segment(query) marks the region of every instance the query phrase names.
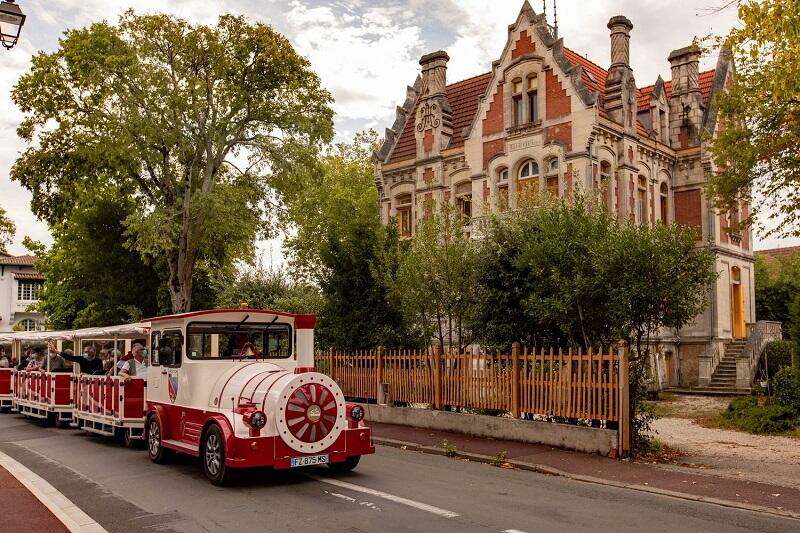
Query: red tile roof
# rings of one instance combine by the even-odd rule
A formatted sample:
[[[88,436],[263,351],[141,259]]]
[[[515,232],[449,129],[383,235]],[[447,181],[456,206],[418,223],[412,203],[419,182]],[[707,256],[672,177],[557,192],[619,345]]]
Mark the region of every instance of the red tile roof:
[[[585,84],[591,91],[603,93],[605,89],[605,84],[608,74],[606,70],[594,63],[587,58],[575,52],[568,48],[564,47],[565,56],[570,63],[577,64],[585,68],[582,73],[582,79]]]
[[[715,74],[715,69],[701,72],[699,76],[699,82],[704,104],[708,105],[710,101],[712,88]],[[650,95],[656,85],[651,85],[639,89],[637,100],[637,111],[641,112],[649,109],[649,103]],[[663,82],[667,98],[671,95],[672,87],[672,80]]]
[[[25,255],[21,256],[16,256],[0,257],[0,265],[6,265],[29,266],[33,266],[36,259],[36,257],[32,255]]]
[[[493,73],[489,72],[451,84],[446,86],[446,95],[452,109],[453,117],[453,135],[448,148],[455,148],[463,145],[464,141],[462,134],[463,129],[470,126],[477,111],[480,99],[484,95]],[[416,157],[416,140],[414,132],[415,117],[419,100],[417,100],[412,113],[408,115],[405,125],[388,163],[393,163]]]

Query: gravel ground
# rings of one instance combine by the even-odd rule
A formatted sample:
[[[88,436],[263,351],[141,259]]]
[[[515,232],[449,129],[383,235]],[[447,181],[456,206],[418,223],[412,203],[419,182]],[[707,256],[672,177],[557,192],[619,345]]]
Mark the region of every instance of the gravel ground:
[[[661,441],[670,446],[686,452],[691,456],[683,459],[683,466],[695,469],[707,468],[711,474],[776,484],[800,489],[800,440],[789,437],[757,435],[731,430],[702,427],[693,420],[719,412],[727,406],[729,399],[713,398],[697,396],[684,396],[669,402],[658,402],[664,417],[653,422],[652,427]]]

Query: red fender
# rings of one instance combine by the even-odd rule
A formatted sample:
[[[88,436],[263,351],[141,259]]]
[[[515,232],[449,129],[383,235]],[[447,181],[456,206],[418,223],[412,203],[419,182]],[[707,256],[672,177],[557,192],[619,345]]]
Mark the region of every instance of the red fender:
[[[204,424],[201,434],[204,436],[208,428],[215,423],[219,426],[223,434],[225,441],[225,450],[226,460],[235,458],[236,447],[234,442],[235,436],[229,420],[222,414],[217,413],[215,414],[211,414]],[[202,438],[201,440],[201,447],[202,445]]]
[[[154,416],[158,417],[159,422],[161,429],[161,440],[167,440],[172,438],[171,433],[171,429],[169,424],[167,410],[163,405],[155,405],[149,407],[145,421],[146,425],[150,417]]]

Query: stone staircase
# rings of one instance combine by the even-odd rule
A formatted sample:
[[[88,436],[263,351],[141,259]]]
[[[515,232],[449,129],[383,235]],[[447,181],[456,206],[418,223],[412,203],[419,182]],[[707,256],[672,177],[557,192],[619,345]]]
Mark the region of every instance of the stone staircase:
[[[746,339],[730,341],[726,346],[724,355],[713,374],[710,383],[705,389],[710,392],[732,394],[742,393],[736,387],[737,372],[736,365],[736,358],[741,355],[746,343]]]

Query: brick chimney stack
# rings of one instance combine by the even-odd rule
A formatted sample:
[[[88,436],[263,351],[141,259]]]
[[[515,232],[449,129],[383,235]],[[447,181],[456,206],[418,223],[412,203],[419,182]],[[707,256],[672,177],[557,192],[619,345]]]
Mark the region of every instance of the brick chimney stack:
[[[611,119],[624,125],[626,133],[636,134],[636,86],[632,70],[630,66],[630,32],[633,28],[631,21],[624,16],[620,15],[611,18],[606,26],[610,29],[611,49],[611,62],[605,88],[605,106]]]
[[[447,148],[453,135],[453,117],[451,107],[447,98],[446,89],[447,83],[446,74],[449,57],[446,52],[441,50],[422,56],[420,63],[422,70],[422,81],[415,121],[415,135],[417,143],[417,160],[424,160],[441,156],[441,151]]]
[[[668,58],[671,65],[672,77],[672,91],[670,99],[670,143],[675,148],[683,148],[700,145],[700,131],[704,112],[704,108],[699,81],[699,63],[700,53],[696,46],[691,45],[671,52]]]

